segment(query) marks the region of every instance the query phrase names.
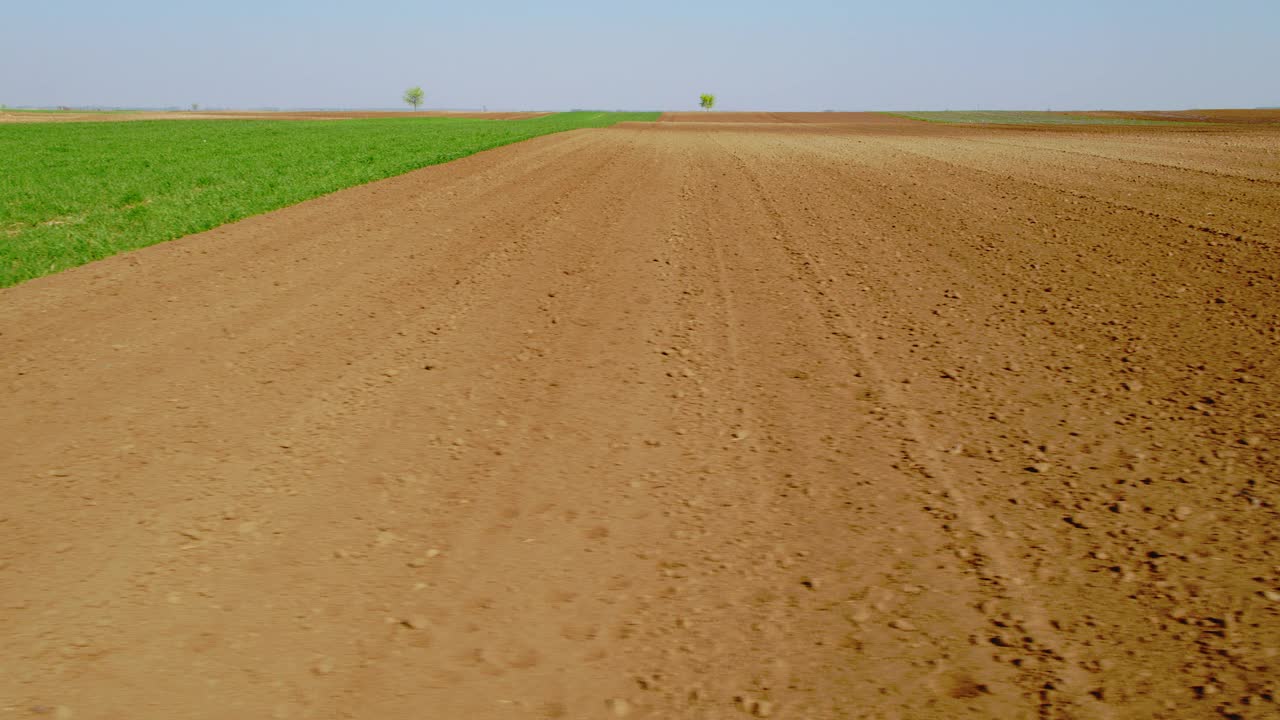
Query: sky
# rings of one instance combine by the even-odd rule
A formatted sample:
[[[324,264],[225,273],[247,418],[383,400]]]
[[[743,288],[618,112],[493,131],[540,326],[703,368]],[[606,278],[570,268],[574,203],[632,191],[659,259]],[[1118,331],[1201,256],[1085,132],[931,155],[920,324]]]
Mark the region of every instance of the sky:
[[[200,3],[165,0],[42,0],[13,3],[0,14],[0,105],[23,106],[286,108],[401,108],[404,89],[417,85],[426,91],[425,109],[556,110],[573,109],[695,110],[700,92],[716,93],[720,110],[1159,109],[1280,106],[1280,0],[872,0],[595,0],[452,0],[222,0]]]

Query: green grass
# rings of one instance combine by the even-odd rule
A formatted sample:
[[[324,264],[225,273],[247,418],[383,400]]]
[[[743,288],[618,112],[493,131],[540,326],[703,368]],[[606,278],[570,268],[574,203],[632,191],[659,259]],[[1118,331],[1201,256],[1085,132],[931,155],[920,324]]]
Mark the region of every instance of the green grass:
[[[1062,125],[1114,125],[1137,126],[1172,126],[1203,125],[1199,123],[1136,119],[1095,117],[1068,113],[1039,111],[916,111],[888,113],[902,117],[930,122],[972,124],[1039,124]]]
[[[14,124],[0,125],[0,288],[122,252],[190,234],[345,188],[459,158],[487,149],[551,133],[580,128],[605,127],[623,121],[655,121],[660,113],[573,112],[522,120],[486,120],[443,118],[403,118],[329,121],[207,120]]]

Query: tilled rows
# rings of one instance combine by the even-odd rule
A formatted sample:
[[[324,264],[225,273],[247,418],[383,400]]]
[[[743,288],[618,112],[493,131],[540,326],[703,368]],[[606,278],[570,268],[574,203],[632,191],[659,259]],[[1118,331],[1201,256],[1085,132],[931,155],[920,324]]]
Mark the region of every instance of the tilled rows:
[[[1275,715],[1280,643],[1276,389],[1280,338],[1276,133],[1271,129],[1047,131],[936,126],[873,114],[720,115],[545,137],[351,190],[0,291],[0,451],[5,502],[0,508],[0,712],[17,717],[304,717],[1263,718]]]

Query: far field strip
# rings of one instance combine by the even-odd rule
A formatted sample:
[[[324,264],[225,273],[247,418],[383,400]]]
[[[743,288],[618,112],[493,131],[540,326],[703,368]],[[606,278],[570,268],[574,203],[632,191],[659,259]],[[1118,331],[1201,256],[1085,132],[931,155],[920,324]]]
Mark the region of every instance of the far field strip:
[[[660,113],[572,112],[518,120],[418,117],[302,121],[283,123],[270,120],[213,120],[15,124],[0,125],[0,287],[6,287],[126,251],[173,239],[340,190],[543,135],[576,129],[608,127],[622,121],[655,121]]]
[[[1204,125],[1204,122],[1196,122],[1118,117],[1101,117],[1079,113],[1046,111],[912,111],[888,113],[900,117],[936,123],[1021,125],[1031,124],[1042,125],[1108,125],[1131,126],[1175,126]]]
[[[393,119],[436,117],[499,120],[529,119],[548,116],[555,113],[531,111],[479,111],[447,110],[409,111],[363,110],[134,110],[126,109],[108,110],[16,109],[0,107],[0,123],[59,122],[108,122],[162,120],[232,120],[236,119],[281,120],[340,120],[384,118]]]

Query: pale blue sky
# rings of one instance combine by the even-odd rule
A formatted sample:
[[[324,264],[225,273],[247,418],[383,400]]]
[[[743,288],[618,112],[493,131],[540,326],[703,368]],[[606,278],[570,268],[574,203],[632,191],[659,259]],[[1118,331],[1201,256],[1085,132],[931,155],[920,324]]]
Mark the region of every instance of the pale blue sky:
[[[429,108],[551,109],[694,109],[699,92],[716,92],[723,110],[1016,109],[1170,108],[1280,106],[1280,0],[961,0],[846,0],[690,0],[437,2],[432,0],[219,0],[194,6],[177,0],[40,0],[14,3],[0,13],[0,104],[33,105],[276,107],[394,107],[408,85],[423,85]]]

